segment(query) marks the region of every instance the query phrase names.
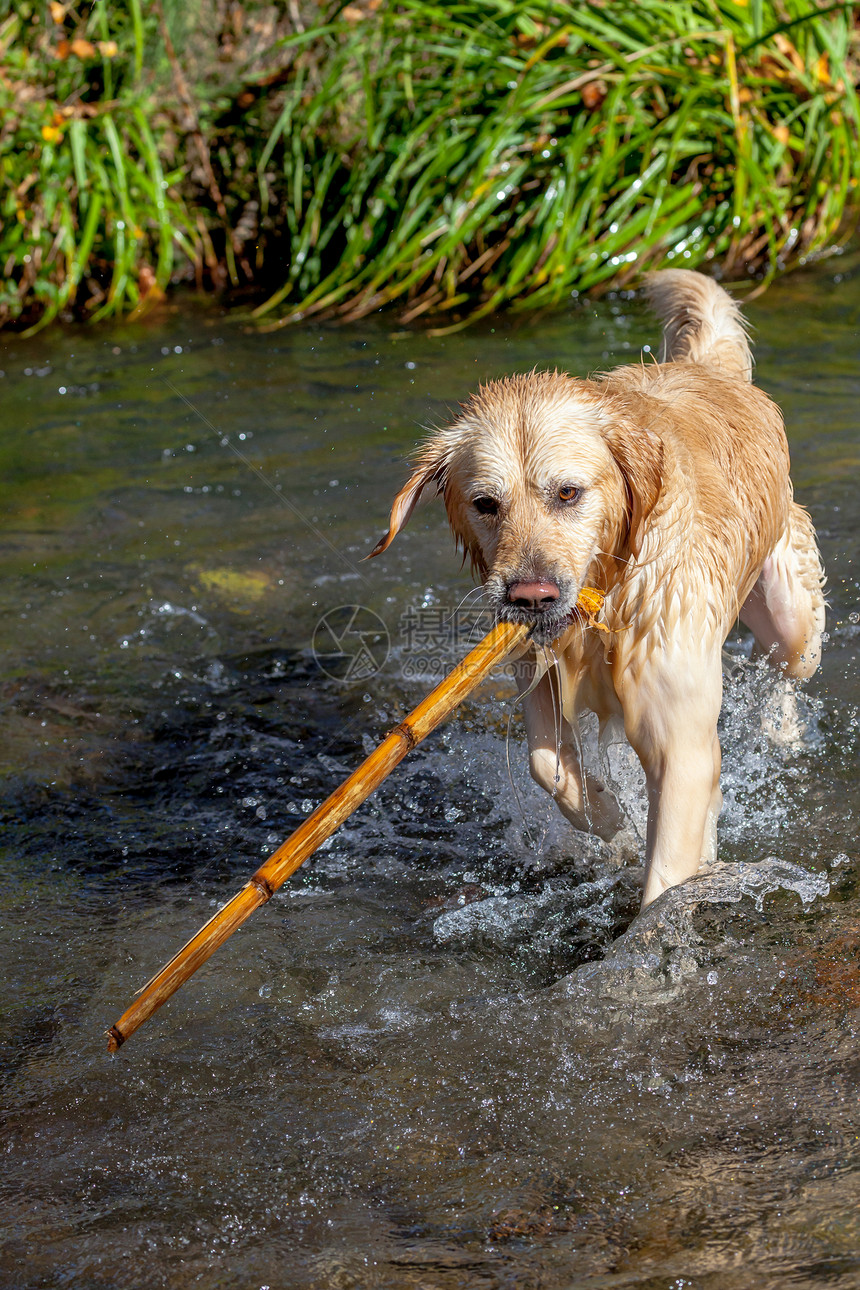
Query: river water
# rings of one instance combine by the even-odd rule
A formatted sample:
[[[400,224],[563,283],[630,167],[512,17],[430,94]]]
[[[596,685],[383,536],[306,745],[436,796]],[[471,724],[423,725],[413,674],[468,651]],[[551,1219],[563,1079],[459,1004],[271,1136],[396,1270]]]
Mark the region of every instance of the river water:
[[[424,508],[383,558],[359,563],[379,536],[419,428],[440,422],[479,380],[542,364],[582,372],[634,357],[656,333],[640,302],[618,298],[538,321],[490,324],[458,336],[393,335],[380,323],[249,336],[234,320],[191,304],[147,322],[5,340],[0,356],[3,429],[0,612],[0,1013],[3,1092],[0,1282],[7,1287],[200,1287],[236,1290],[697,1288],[860,1287],[860,871],[858,778],[860,275],[842,260],[787,279],[751,305],[760,380],[786,411],[797,496],[814,514],[829,574],[829,637],[822,669],[800,696],[798,729],[779,733],[780,695],[738,636],[727,651],[721,865],[635,917],[641,872],[568,828],[525,775],[522,727],[502,674],[402,765],[373,799],[113,1058],[103,1036],[139,988],[480,634],[483,624],[437,505]],[[637,828],[644,816],[638,771],[621,747],[610,750],[611,769]],[[356,604],[364,613],[338,655],[324,616]],[[352,612],[326,619],[340,634]]]

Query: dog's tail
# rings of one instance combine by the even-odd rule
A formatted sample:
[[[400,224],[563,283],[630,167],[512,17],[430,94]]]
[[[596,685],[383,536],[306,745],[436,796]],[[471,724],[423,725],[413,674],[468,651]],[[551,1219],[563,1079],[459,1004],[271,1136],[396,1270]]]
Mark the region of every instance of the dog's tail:
[[[646,292],[654,310],[664,324],[661,361],[690,361],[715,367],[748,380],[752,380],[752,357],[745,323],[737,303],[712,279],[696,271],[675,269],[645,274]]]

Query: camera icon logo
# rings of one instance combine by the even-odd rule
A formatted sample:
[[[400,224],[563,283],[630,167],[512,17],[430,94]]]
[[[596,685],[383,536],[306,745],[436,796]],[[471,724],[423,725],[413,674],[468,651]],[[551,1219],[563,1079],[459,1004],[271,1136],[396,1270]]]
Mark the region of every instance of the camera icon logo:
[[[390,651],[390,638],[385,623],[375,612],[362,605],[345,605],[329,611],[320,618],[314,631],[312,642],[312,650],[318,666],[330,678],[342,684],[359,683],[368,679],[385,667]]]

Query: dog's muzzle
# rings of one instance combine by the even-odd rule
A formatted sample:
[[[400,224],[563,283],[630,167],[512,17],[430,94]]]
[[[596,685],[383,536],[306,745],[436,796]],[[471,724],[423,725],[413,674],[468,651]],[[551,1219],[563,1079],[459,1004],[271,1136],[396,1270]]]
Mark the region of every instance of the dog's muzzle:
[[[567,596],[555,581],[549,579],[516,580],[506,586],[497,609],[499,618],[504,621],[519,623],[531,627],[530,636],[539,645],[548,645],[560,634],[569,623],[570,609]]]

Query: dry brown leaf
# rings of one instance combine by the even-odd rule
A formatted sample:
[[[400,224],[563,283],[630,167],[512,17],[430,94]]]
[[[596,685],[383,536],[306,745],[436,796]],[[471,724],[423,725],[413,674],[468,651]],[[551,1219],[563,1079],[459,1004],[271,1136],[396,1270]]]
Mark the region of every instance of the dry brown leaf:
[[[805,72],[805,62],[797,49],[784,33],[777,33],[774,37],[774,43],[779,51],[791,62],[795,69],[801,72]]]
[[[581,93],[584,106],[590,111],[597,109],[603,102],[607,95],[607,91],[605,83],[600,80],[585,84],[582,88]]]
[[[71,42],[69,47],[71,52],[77,57],[82,60],[93,59],[96,55],[96,48],[91,42],[82,38],[77,38]]]
[[[604,623],[598,621],[597,616],[601,611],[605,598],[605,593],[595,588],[584,588],[580,589],[575,608],[576,613],[583,618],[588,626],[609,634],[610,630]]]

